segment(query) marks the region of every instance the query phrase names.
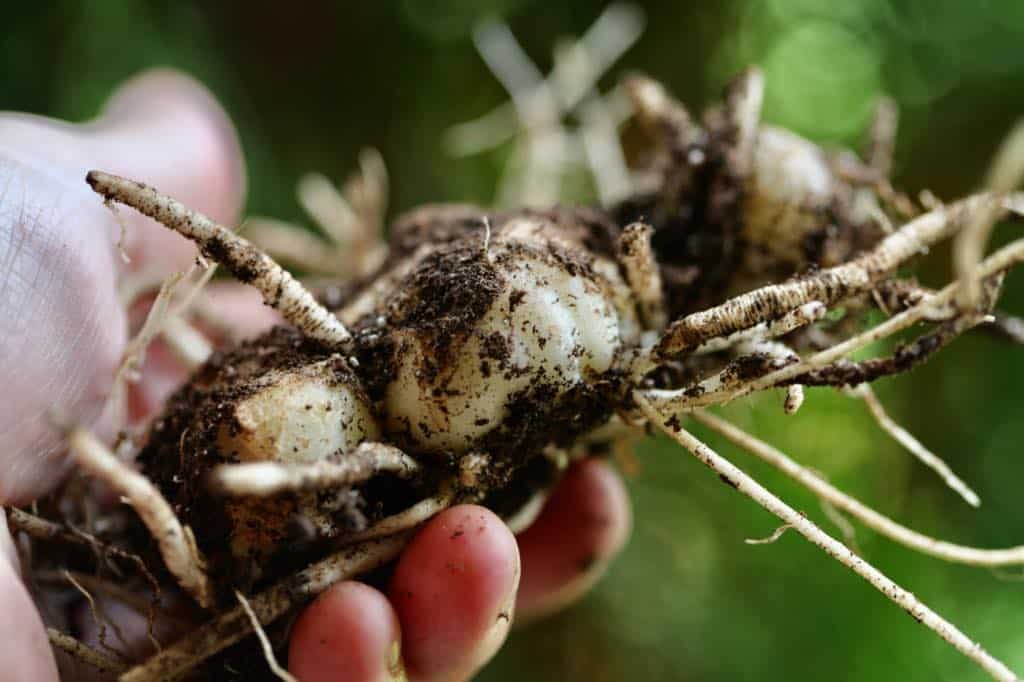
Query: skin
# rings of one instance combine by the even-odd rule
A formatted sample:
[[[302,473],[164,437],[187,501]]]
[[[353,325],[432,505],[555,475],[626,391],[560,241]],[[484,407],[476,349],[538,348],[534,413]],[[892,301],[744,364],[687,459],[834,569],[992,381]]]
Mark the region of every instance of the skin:
[[[129,211],[118,212],[127,227],[125,247],[132,261],[125,265],[115,249],[121,226],[82,181],[87,169],[100,168],[150,183],[223,223],[236,224],[245,194],[244,168],[239,142],[226,115],[202,86],[179,74],[163,71],[146,73],[119,87],[98,119],[80,126],[16,113],[0,114],[0,349],[0,384],[13,399],[0,411],[0,504],[25,504],[51,490],[71,469],[50,419],[54,409],[109,436],[126,425],[144,424],[186,376],[167,350],[156,346],[147,358],[141,383],[132,388],[126,410],[103,408],[128,335],[129,323],[144,311],[124,309],[116,296],[118,280],[132,271],[183,269],[194,258],[195,248],[182,238]],[[289,650],[290,669],[303,682],[373,682],[405,678],[417,682],[467,679],[496,653],[506,637],[514,613],[520,621],[560,608],[582,595],[627,540],[630,508],[621,482],[604,463],[586,461],[570,471],[534,525],[517,539],[491,511],[468,505],[447,510],[424,527],[398,562],[389,587],[383,592],[353,581],[334,586],[308,607],[295,624]],[[0,514],[0,638],[7,652],[0,681],[30,679],[45,682],[57,680],[57,669],[40,618],[20,578],[16,553]],[[256,293],[228,283],[214,288],[219,304],[240,330],[254,334],[275,321]]]

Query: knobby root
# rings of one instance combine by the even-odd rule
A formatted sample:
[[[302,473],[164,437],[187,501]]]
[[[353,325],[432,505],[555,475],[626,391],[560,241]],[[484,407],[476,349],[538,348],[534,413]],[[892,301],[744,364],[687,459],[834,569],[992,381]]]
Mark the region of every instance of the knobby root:
[[[306,336],[331,348],[347,349],[352,337],[345,326],[327,310],[289,273],[249,241],[171,198],[144,184],[99,171],[90,171],[85,178],[92,188],[107,199],[130,206],[196,242],[205,256],[227,268],[239,280],[261,291],[266,304],[277,310]]]

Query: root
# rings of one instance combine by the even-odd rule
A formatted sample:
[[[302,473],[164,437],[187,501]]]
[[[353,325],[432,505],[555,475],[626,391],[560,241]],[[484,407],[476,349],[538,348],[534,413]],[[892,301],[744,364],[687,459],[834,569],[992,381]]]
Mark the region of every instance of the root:
[[[74,638],[51,627],[47,627],[47,634],[51,645],[64,651],[81,661],[103,672],[118,674],[126,670],[127,666],[121,662],[102,653]]]
[[[279,312],[306,336],[330,348],[346,349],[352,336],[342,323],[318,303],[304,287],[268,256],[243,238],[173,199],[144,184],[98,171],[90,171],[86,179],[92,188],[107,199],[128,205],[196,242],[205,256],[223,265],[238,279],[257,288],[263,295],[264,301]]]
[[[671,324],[652,352],[654,361],[663,362],[692,351],[711,339],[726,336],[778,318],[811,301],[818,301],[830,306],[853,295],[870,291],[880,279],[907,260],[938,241],[954,234],[964,222],[993,200],[990,194],[980,194],[920,216],[882,240],[875,249],[854,260],[789,283],[766,286],[734,298],[716,307],[691,314]],[[1000,211],[1024,212],[1024,194],[1017,194],[999,202]]]
[[[628,225],[623,231],[618,244],[618,261],[622,266],[627,283],[639,302],[641,317],[648,329],[659,330],[663,329],[667,322],[661,277],[656,258],[651,245],[651,240],[654,230],[650,226],[639,222]]]
[[[249,599],[251,612],[260,624],[266,625],[292,609],[305,603],[337,582],[371,571],[396,557],[410,540],[411,534],[406,533],[353,546],[316,563]],[[240,606],[222,614],[212,621],[191,632],[144,663],[121,675],[120,682],[153,682],[177,679],[225,648],[239,641],[252,632],[252,622],[244,609]]]
[[[306,230],[285,222],[265,217],[249,218],[248,234],[253,243],[263,249],[272,257],[285,263],[311,272],[336,275],[344,274],[345,261],[339,257],[330,244]]]
[[[727,153],[727,163],[734,180],[745,181],[752,173],[754,164],[755,150],[765,86],[763,73],[759,69],[749,68],[732,81],[726,91],[724,107],[728,123],[734,133],[733,142]]]
[[[776,338],[823,319],[827,312],[827,307],[819,301],[811,301],[786,314],[774,321],[761,323],[749,329],[737,332],[728,336],[708,340],[693,351],[694,354],[703,354],[719,352],[746,342],[754,342]]]
[[[420,470],[419,464],[397,448],[380,443],[364,443],[335,461],[322,461],[306,464],[284,464],[270,461],[264,462],[220,465],[211,472],[210,484],[217,493],[233,496],[272,496],[286,491],[293,492],[320,490],[349,486],[364,482],[381,472],[389,472],[404,476],[412,476]]]
[[[200,606],[208,609],[213,603],[213,588],[205,571],[205,561],[196,545],[190,529],[182,526],[173,510],[149,479],[123,463],[89,432],[81,427],[72,428],[68,437],[69,446],[79,466],[83,471],[96,477],[124,496],[154,537],[167,568],[184,590],[193,597]]]
[[[869,167],[877,173],[879,178],[888,178],[891,172],[898,126],[899,112],[896,102],[892,98],[883,96],[876,104],[870,129],[868,144],[864,156]]]
[[[349,535],[345,540],[346,545],[395,535],[409,530],[423,523],[450,506],[454,500],[454,496],[449,487],[436,495],[421,501],[401,512],[384,518],[363,531]]]
[[[974,507],[980,506],[980,500],[977,494],[949,468],[943,460],[929,450],[909,432],[894,421],[888,414],[872,389],[867,385],[862,385],[852,392],[854,396],[863,400],[880,428],[900,444],[922,463],[940,476],[947,486],[959,495],[969,504]]]
[[[121,645],[127,648],[128,644],[121,629],[107,617],[106,613],[102,612],[92,594],[82,585],[76,579],[70,572],[65,570],[61,572],[65,580],[73,586],[87,601],[93,621],[97,628],[99,645],[115,656],[120,656],[119,652],[107,643],[107,631],[108,625],[113,629],[117,638]]]
[[[175,355],[190,371],[196,369],[207,361],[213,352],[213,346],[200,331],[179,316],[171,315],[165,321],[162,331],[162,335],[168,346]]]
[[[786,415],[793,415],[797,413],[804,403],[805,398],[804,387],[799,384],[794,384],[787,387],[783,407]]]
[[[698,395],[691,389],[665,390],[652,390],[647,393],[649,399],[656,403],[669,403],[678,407],[694,408],[715,404],[722,404],[751,393],[775,386],[781,386],[793,381],[803,384],[809,383],[810,373],[828,366],[849,354],[933,316],[937,310],[942,310],[952,302],[960,287],[959,282],[953,282],[938,292],[925,298],[916,305],[892,317],[875,327],[792,364],[741,384],[737,388]],[[993,253],[978,268],[980,275],[984,278],[997,274],[1024,260],[1024,240],[1018,240]]]
[[[861,577],[890,600],[986,671],[992,678],[1001,682],[1016,682],[1019,678],[1004,664],[987,653],[979,644],[968,637],[953,625],[841,543],[826,533],[806,517],[792,508],[680,426],[677,416],[665,417],[646,400],[642,392],[636,391],[634,396],[640,408],[650,421],[692,453],[696,458],[717,474],[727,483],[793,528],[813,544]]]
[[[785,532],[793,527],[789,524],[785,524],[780,526],[770,535],[764,538],[748,538],[744,540],[745,544],[752,545],[756,545],[773,544],[780,539]]]
[[[165,279],[148,313],[145,321],[139,332],[128,344],[114,381],[114,386],[122,386],[124,382],[136,383],[140,377],[140,368],[144,362],[147,349],[154,339],[161,331],[167,321],[169,308],[177,285],[185,277],[185,273],[176,272]]]
[[[1001,145],[990,167],[986,184],[991,193],[990,198],[971,218],[954,243],[953,256],[957,274],[963,285],[961,304],[968,308],[976,306],[981,296],[980,279],[975,272],[982,259],[986,245],[996,222],[1000,216],[1000,199],[1019,185],[1024,177],[1024,119],[1014,127]]]
[[[1001,549],[985,549],[954,544],[927,536],[897,523],[836,488],[815,473],[797,463],[779,450],[728,422],[703,410],[695,410],[690,415],[698,422],[718,433],[739,447],[766,462],[809,490],[824,502],[859,521],[869,528],[895,542],[913,550],[948,562],[989,568],[1019,565],[1024,565],[1024,546]]]
[[[127,551],[119,547],[105,543],[88,533],[47,520],[16,508],[6,508],[8,521],[12,532],[23,532],[36,540],[60,542],[90,548],[98,557],[105,559],[112,557],[135,566],[152,586],[159,592],[159,584],[139,555]]]
[[[274,654],[272,646],[267,635],[248,601],[241,592],[235,589],[235,595],[250,622],[250,624],[259,640],[266,661],[273,674],[285,682],[297,682],[299,681],[279,664]]]

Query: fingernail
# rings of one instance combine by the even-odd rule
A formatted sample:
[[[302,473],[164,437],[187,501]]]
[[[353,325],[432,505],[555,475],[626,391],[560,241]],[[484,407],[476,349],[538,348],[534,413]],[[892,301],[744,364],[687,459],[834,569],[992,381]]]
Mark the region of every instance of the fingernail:
[[[401,646],[400,642],[396,640],[391,645],[388,650],[387,669],[389,682],[408,682],[408,679],[401,653]]]

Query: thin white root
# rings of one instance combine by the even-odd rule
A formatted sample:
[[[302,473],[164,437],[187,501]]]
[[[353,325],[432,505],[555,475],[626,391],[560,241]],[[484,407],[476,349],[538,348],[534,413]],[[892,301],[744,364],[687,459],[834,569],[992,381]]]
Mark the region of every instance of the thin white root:
[[[297,188],[297,196],[303,208],[336,246],[348,246],[359,239],[359,218],[349,203],[327,177],[318,173],[310,173],[300,178]]]
[[[1024,565],[1024,545],[1002,549],[985,549],[954,544],[927,536],[899,524],[831,485],[820,476],[794,461],[781,451],[730,423],[704,410],[695,410],[690,415],[697,421],[723,436],[735,444],[776,468],[793,480],[807,488],[824,502],[859,521],[869,528],[895,542],[918,552],[949,562],[989,568],[1018,565]]]
[[[877,101],[870,129],[868,147],[865,154],[865,158],[868,164],[878,175],[879,179],[888,178],[891,172],[899,117],[899,109],[894,99],[884,96]]]
[[[125,382],[136,383],[140,377],[140,368],[144,362],[146,353],[154,338],[161,333],[162,328],[166,325],[168,317],[168,310],[178,283],[184,278],[185,274],[180,272],[175,272],[165,279],[155,299],[139,332],[128,344],[114,381],[114,386],[121,386]]]
[[[571,49],[586,54],[585,68],[578,68],[579,62],[575,60],[558,60],[553,71],[544,81],[545,85],[555,92],[564,111],[570,111],[595,89],[600,78],[640,37],[646,20],[638,7],[622,3],[616,3],[609,6]],[[511,102],[506,102],[482,116],[452,127],[444,134],[444,144],[449,153],[458,156],[470,155],[486,151],[502,144],[520,132],[515,108]]]
[[[260,624],[267,625],[293,608],[311,599],[334,584],[377,568],[397,556],[407,544],[412,535],[402,534],[350,547],[312,565],[249,599],[250,609]],[[173,645],[121,676],[119,682],[150,682],[174,680],[252,632],[252,624],[245,610],[240,606],[222,614],[212,621],[186,635]]]
[[[363,531],[350,535],[345,538],[346,545],[387,537],[412,529],[428,520],[451,505],[455,497],[449,487],[436,495],[421,501],[401,512],[384,518]]]
[[[989,169],[986,184],[992,198],[971,217],[955,241],[953,256],[957,275],[963,284],[961,303],[968,308],[976,306],[981,296],[981,278],[976,276],[975,272],[984,255],[984,251],[996,222],[1001,214],[999,200],[1020,185],[1024,174],[1024,120],[1020,120],[1001,145]]]
[[[638,301],[641,316],[648,329],[662,330],[667,322],[667,316],[664,306],[664,296],[660,271],[652,248],[651,239],[654,231],[652,226],[637,222],[626,226],[621,234],[618,245],[618,260],[623,269],[626,281]]]
[[[567,143],[567,136],[558,100],[554,91],[525,53],[507,25],[493,20],[482,23],[473,33],[474,44],[490,71],[510,94],[522,130],[525,165],[519,175],[517,184],[521,185],[521,195],[516,203],[529,206],[548,207],[558,200],[562,183],[562,161]]]
[[[331,244],[306,230],[286,222],[260,216],[247,219],[248,228],[247,233],[252,242],[262,248],[271,256],[287,264],[317,273],[334,274],[341,274],[344,259],[339,259]]]
[[[217,493],[233,496],[272,496],[286,491],[295,492],[317,490],[349,486],[364,482],[380,472],[390,472],[405,476],[413,475],[420,469],[419,464],[397,448],[381,443],[364,443],[335,461],[321,461],[305,464],[286,464],[272,461],[249,463],[220,465],[211,472],[210,484]]]
[[[285,682],[298,682],[298,680],[280,665],[276,658],[270,641],[259,620],[245,596],[240,591],[234,590],[235,595],[249,621],[250,625],[258,638],[266,661],[272,673],[277,677]]]
[[[351,334],[337,318],[317,302],[313,296],[285,270],[268,256],[245,239],[149,186],[118,176],[91,170],[85,178],[92,188],[107,199],[130,206],[196,242],[205,256],[223,265],[239,280],[253,286],[261,292],[266,303],[277,310],[306,336],[331,348],[346,348],[351,340]]]
[[[164,340],[175,355],[188,369],[193,370],[205,363],[213,352],[213,346],[200,331],[177,315],[170,315],[165,321],[161,333]]]
[[[749,545],[757,545],[772,544],[779,540],[786,531],[792,528],[790,524],[785,524],[780,526],[770,535],[764,538],[747,538],[744,542]]]
[[[736,297],[718,306],[691,314],[671,324],[652,352],[654,361],[664,361],[691,351],[711,339],[727,336],[779,317],[811,301],[819,301],[829,306],[839,301],[870,290],[880,278],[931,245],[954,234],[965,220],[974,216],[992,201],[991,194],[979,194],[922,215],[883,239],[875,249],[854,260],[819,272],[811,276],[782,284],[766,286]],[[1024,212],[1024,193],[1012,195],[999,201],[999,211]]]
[[[64,651],[81,661],[103,672],[119,674],[128,668],[125,664],[102,653],[74,638],[49,626],[46,630],[51,645]]]
[[[787,524],[829,555],[864,579],[882,594],[986,671],[992,678],[1001,682],[1017,682],[1019,678],[1004,664],[985,651],[980,644],[970,639],[955,626],[925,605],[910,592],[901,587],[837,540],[833,538],[802,514],[795,510],[680,426],[676,415],[667,417],[653,407],[644,397],[642,392],[633,393],[639,406],[649,420],[678,442],[726,482]]]
[[[725,113],[735,133],[734,143],[728,154],[728,161],[730,168],[737,178],[748,178],[752,172],[754,163],[755,150],[765,86],[764,75],[759,69],[751,67],[734,80],[727,89],[725,100]]]
[[[193,597],[200,606],[208,609],[213,603],[213,587],[205,571],[205,561],[196,544],[190,529],[182,526],[173,510],[149,479],[122,462],[112,453],[89,431],[76,426],[69,433],[68,444],[80,468],[87,473],[100,479],[122,495],[139,516],[156,541],[167,568],[184,590]]]
[[[940,476],[947,486],[957,493],[972,507],[980,507],[980,498],[965,482],[956,475],[944,461],[928,449],[910,433],[891,418],[878,398],[869,385],[865,384],[853,389],[852,394],[864,401],[880,428],[888,434],[922,463]]]

